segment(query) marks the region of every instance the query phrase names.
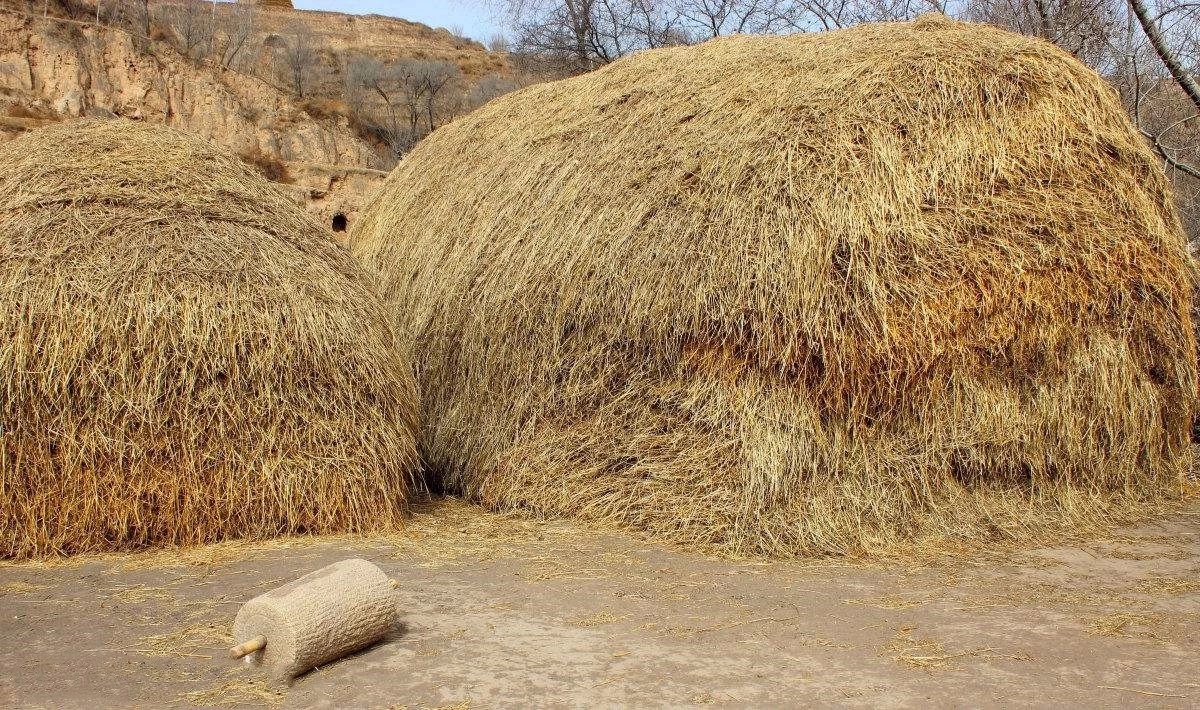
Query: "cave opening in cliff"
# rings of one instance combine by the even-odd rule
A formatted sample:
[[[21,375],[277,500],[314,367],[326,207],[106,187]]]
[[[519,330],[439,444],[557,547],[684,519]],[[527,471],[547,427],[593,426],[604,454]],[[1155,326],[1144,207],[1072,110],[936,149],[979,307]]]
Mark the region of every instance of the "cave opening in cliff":
[[[342,213],[337,213],[333,216],[331,225],[334,232],[345,232],[347,229],[347,217]]]

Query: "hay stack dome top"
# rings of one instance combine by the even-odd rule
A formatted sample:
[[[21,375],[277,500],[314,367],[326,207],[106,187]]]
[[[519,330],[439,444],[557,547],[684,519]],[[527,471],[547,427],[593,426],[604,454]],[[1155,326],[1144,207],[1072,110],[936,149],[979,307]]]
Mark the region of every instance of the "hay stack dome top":
[[[433,133],[398,166],[351,233],[351,249],[379,269],[417,368],[426,414],[425,449],[446,483],[494,505],[596,518],[738,553],[856,552],[921,538],[1014,539],[1114,520],[1175,491],[1191,457],[1187,436],[1197,387],[1189,301],[1192,271],[1165,179],[1103,78],[1051,44],[987,27],[932,17],[826,33],[775,37],[739,36],[636,54],[588,75],[516,91]]]
[[[158,126],[122,121],[83,121],[37,130],[0,147],[0,356],[0,487],[7,491],[0,512],[0,556],[26,556],[384,527],[398,523],[414,462],[415,395],[410,373],[394,352],[392,331],[372,284],[357,263],[277,187],[207,142]]]

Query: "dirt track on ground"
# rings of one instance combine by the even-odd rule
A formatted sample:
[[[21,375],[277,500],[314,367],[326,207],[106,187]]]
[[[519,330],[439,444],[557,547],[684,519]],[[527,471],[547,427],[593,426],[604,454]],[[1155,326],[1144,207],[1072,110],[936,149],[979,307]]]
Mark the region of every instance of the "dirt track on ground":
[[[370,540],[310,539],[0,567],[0,707],[248,706],[394,708],[753,706],[976,707],[995,706],[1198,707],[1200,694],[1200,503],[1179,515],[1084,544],[978,559],[880,564],[731,562],[675,551],[620,534],[487,514],[452,500],[423,508],[404,535]],[[354,555],[375,561],[400,582],[402,623],[388,642],[302,677],[286,692],[270,688],[258,672],[225,658],[232,617],[245,599],[328,563]]]

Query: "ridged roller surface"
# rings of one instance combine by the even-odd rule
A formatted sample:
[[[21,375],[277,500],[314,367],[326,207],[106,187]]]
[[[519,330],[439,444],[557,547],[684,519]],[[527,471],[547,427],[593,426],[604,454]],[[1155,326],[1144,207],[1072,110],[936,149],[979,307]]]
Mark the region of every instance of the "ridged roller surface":
[[[272,676],[281,681],[287,681],[311,669],[378,641],[392,631],[397,615],[395,592],[387,575],[372,563],[361,559],[352,559],[335,563],[252,599],[243,606],[235,618],[233,631],[236,642],[241,643],[261,635],[267,638],[266,648],[249,657],[253,663],[268,667]]]

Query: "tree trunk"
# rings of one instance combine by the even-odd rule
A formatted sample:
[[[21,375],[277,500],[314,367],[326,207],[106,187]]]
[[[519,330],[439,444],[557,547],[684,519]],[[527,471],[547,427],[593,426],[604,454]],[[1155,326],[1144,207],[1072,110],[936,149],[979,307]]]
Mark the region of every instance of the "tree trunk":
[[[1148,10],[1144,0],[1128,0],[1131,7],[1153,48],[1171,75],[1199,111],[1200,109],[1200,87],[1195,80],[1183,67],[1167,46]]]

